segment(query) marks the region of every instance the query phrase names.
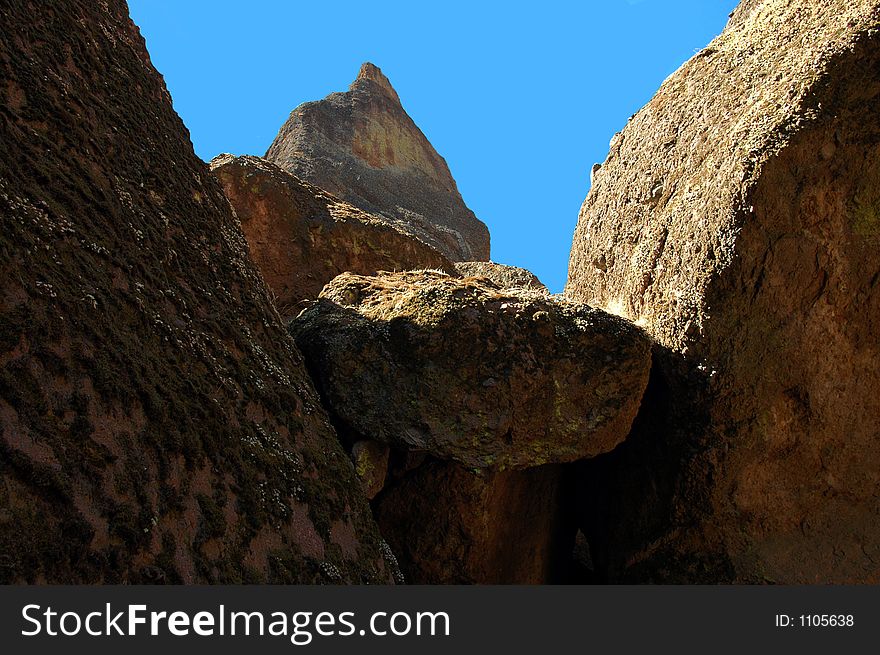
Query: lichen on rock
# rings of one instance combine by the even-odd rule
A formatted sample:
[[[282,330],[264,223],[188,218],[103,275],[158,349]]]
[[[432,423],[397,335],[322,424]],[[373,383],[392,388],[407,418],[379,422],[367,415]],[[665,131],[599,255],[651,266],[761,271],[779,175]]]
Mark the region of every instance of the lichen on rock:
[[[347,583],[391,581],[395,574],[347,456],[343,453],[293,344],[253,263],[237,221],[219,187],[193,151],[187,131],[172,108],[170,96],[121,0],[48,2],[24,1],[3,4],[0,37],[0,94],[4,94],[0,139],[0,289],[0,583]]]

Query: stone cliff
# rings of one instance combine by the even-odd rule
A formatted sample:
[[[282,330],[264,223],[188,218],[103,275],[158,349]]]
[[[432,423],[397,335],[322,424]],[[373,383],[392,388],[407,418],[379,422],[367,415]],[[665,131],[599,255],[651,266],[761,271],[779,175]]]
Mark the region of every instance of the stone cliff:
[[[121,0],[56,2],[21,1],[0,6],[0,216],[0,280],[0,582],[85,583],[385,582],[396,572],[348,461],[248,251],[242,232],[218,184],[193,152],[188,136]]]
[[[804,583],[880,581],[876,544],[880,543],[880,450],[876,447],[880,417],[880,118],[880,6],[874,1],[751,0],[738,7],[725,31],[671,76],[616,137],[581,210],[572,248],[567,295],[640,323],[663,347],[644,415],[625,446],[613,455],[585,465],[587,529],[592,531],[609,579]]]

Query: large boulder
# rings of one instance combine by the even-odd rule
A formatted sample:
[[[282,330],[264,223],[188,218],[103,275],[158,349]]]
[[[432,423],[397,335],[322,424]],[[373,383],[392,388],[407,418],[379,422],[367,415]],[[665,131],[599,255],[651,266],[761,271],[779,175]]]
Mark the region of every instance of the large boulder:
[[[0,289],[0,582],[54,583],[235,582],[385,582],[394,570],[349,462],[339,446],[294,345],[272,304],[228,201],[198,157],[122,0],[19,1],[0,7],[0,75],[3,103],[0,125]]]
[[[372,64],[365,63],[347,92],[332,94],[320,101],[305,103],[294,109],[266,153],[266,158],[303,179],[358,207],[396,221],[453,261],[489,259],[489,232],[464,203],[446,163],[404,110],[397,94],[384,74]]]
[[[393,547],[408,580],[415,583],[537,583],[563,580],[575,533],[568,502],[566,468],[561,464],[613,450],[627,435],[641,401],[651,363],[649,339],[633,324],[583,305],[554,301],[541,291],[497,285],[485,277],[452,277],[439,272],[419,271],[369,277],[343,274],[330,283],[317,301],[289,324],[342,438],[355,446],[353,456],[371,497],[380,528]],[[388,455],[376,446],[376,441],[392,447]]]
[[[211,161],[210,167],[236,211],[249,246],[251,255],[276,298],[276,304],[284,317],[295,314],[300,301],[316,298],[326,284],[343,271],[369,275],[384,271],[430,268],[454,273],[455,269],[447,258],[412,234],[406,232],[405,224],[357,208],[304,181],[266,160],[250,156],[235,157],[224,153]]]
[[[648,394],[647,412],[624,447],[584,468],[593,493],[584,498],[593,548],[610,579],[773,581],[787,583],[880,581],[880,432],[880,76],[880,2],[866,0],[750,0],[737,9],[725,31],[666,81],[655,96],[611,142],[611,149],[582,207],[572,249],[567,295],[639,322],[664,348],[653,388],[670,402],[665,408]]]
[[[549,293],[545,285],[532,273],[526,269],[519,267],[492,262],[456,262],[455,268],[459,274],[465,277],[478,277],[485,278],[503,288],[526,288]]]
[[[474,467],[521,468],[578,460],[611,450],[625,438],[640,403],[650,367],[650,343],[641,330],[626,321],[581,304],[551,301],[544,293],[522,289],[503,289],[484,278],[455,278],[439,272],[421,271],[368,277],[344,274],[329,283],[319,300],[289,324],[325,402],[340,421],[354,432],[387,444],[421,450]]]

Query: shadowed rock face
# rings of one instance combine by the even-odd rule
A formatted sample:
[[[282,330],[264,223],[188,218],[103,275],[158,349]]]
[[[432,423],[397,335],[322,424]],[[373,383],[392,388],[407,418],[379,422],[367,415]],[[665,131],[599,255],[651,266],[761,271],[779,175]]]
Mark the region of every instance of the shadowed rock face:
[[[246,242],[222,191],[196,156],[122,1],[22,2],[0,8],[0,213],[3,217],[0,256],[0,582],[106,583],[171,582],[383,582],[392,575],[364,497],[312,388],[295,347],[270,302],[264,283],[248,258]]]
[[[276,304],[283,316],[288,317],[301,311],[300,301],[316,298],[325,285],[343,271],[369,275],[384,271],[430,268],[454,273],[455,269],[447,258],[412,234],[402,231],[404,224],[359,209],[303,181],[272,163],[257,157],[222,155],[212,160],[210,166],[239,217],[253,259],[276,298]]]
[[[294,110],[266,153],[266,158],[303,179],[356,206],[402,224],[403,231],[413,233],[453,261],[489,259],[489,232],[465,205],[445,161],[434,149],[402,107],[399,98],[388,80],[377,67],[365,62],[348,92],[332,94],[323,100],[305,103]]]
[[[390,485],[375,502],[377,519],[383,534],[399,557],[404,576],[411,582],[423,584],[534,584],[558,582],[565,571],[563,566],[573,542],[563,498],[566,494],[561,467],[552,465],[519,471],[470,470],[455,462],[429,461],[417,468],[395,485]]]
[[[877,2],[753,0],[738,8],[725,32],[666,81],[656,95],[612,141],[611,149],[583,206],[575,234],[566,293],[573,298],[619,313],[641,324],[667,349],[657,380],[674,406],[643,422],[619,452],[587,465],[586,475],[604,486],[589,498],[594,543],[610,579],[777,581],[788,582],[880,582],[880,493],[878,433],[880,422],[880,109],[880,16]],[[700,382],[686,395],[684,381]]]
[[[454,278],[438,272],[411,272],[368,277],[342,274],[324,289],[318,301],[289,324],[326,403],[344,424],[359,434],[392,445],[418,449],[474,467],[524,468],[571,461],[609,451],[626,437],[646,384],[650,363],[649,342],[639,329],[618,318],[579,304],[554,302],[541,293],[522,289],[502,289],[483,278]]]
[[[491,262],[460,262],[455,264],[456,271],[463,276],[467,277],[471,276],[484,278],[503,288],[525,288],[548,293],[547,289],[533,273],[523,268]]]

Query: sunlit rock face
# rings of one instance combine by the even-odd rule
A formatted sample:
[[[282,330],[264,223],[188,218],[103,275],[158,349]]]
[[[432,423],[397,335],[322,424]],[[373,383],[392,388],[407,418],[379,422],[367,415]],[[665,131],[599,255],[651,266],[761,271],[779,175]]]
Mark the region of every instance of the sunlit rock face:
[[[358,207],[402,223],[404,231],[413,233],[452,261],[489,260],[489,231],[464,203],[446,163],[405,111],[396,92],[380,69],[366,62],[347,92],[331,94],[323,100],[305,103],[294,109],[266,153],[266,158],[303,179]]]
[[[750,0],[738,7],[725,31],[667,80],[654,97],[611,142],[611,148],[581,209],[571,254],[567,296],[617,313],[642,325],[664,347],[643,421],[620,451],[584,466],[585,506],[593,556],[602,561],[608,579],[809,583],[880,581],[880,476],[880,356],[880,103],[878,2]]]
[[[536,275],[524,268],[492,262],[481,262],[457,262],[455,267],[459,274],[465,277],[478,277],[486,279],[503,288],[522,288],[534,290],[549,294],[549,291]]]

